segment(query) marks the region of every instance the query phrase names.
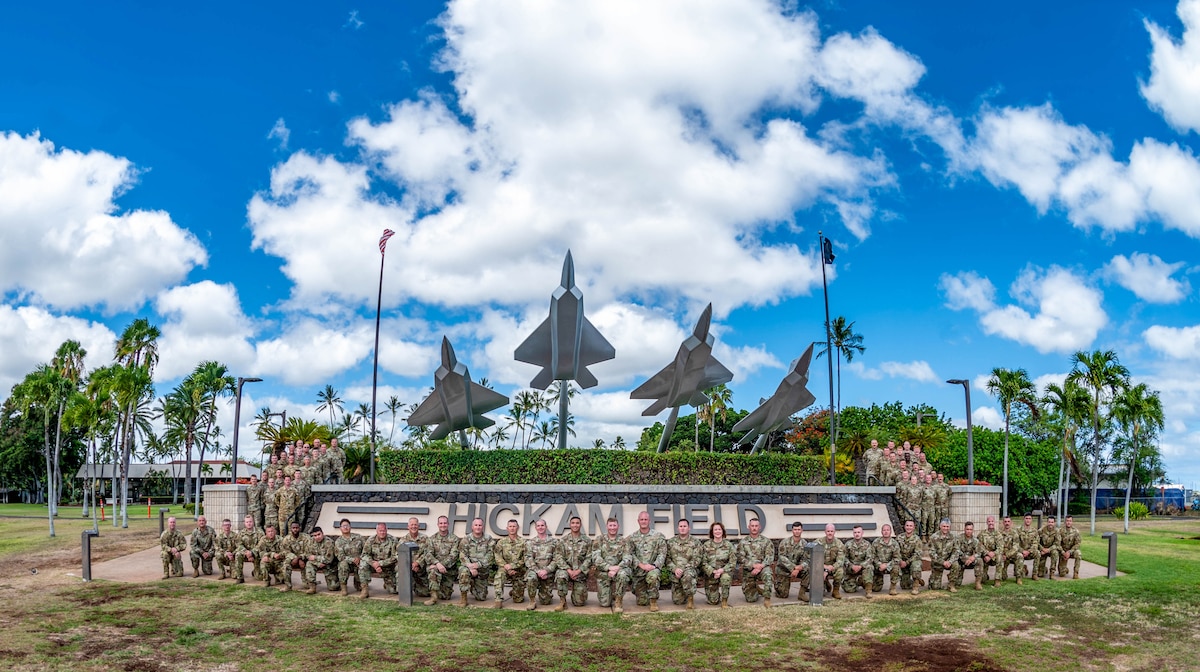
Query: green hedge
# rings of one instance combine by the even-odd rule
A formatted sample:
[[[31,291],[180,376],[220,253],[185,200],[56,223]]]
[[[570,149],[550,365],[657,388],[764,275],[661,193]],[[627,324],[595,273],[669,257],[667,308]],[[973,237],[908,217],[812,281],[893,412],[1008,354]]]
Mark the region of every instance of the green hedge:
[[[710,485],[821,485],[826,470],[818,457],[772,454],[754,456],[672,452],[662,454],[598,449],[557,450],[429,451],[386,451],[378,456],[377,476],[380,483],[445,484]]]

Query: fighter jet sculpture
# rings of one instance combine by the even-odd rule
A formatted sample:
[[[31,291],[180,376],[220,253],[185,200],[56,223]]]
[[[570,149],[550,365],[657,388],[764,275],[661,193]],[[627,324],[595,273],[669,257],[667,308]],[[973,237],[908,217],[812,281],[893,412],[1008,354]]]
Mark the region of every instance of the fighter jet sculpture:
[[[536,389],[545,390],[553,380],[562,381],[559,395],[560,413],[558,445],[561,450],[566,448],[569,391],[567,381],[577,381],[584,390],[599,384],[587,366],[615,358],[615,349],[584,316],[582,292],[575,283],[572,254],[568,251],[564,262],[560,286],[552,293],[549,316],[515,351],[515,360],[543,367],[529,385]]]
[[[484,413],[503,407],[509,403],[508,397],[472,382],[467,367],[458,362],[448,338],[443,337],[441,351],[441,364],[434,374],[434,390],[407,419],[409,426],[423,426],[438,424],[429,437],[434,440],[443,438],[453,431],[459,431],[461,444],[467,445],[465,428],[483,428],[493,425],[494,421],[484,416]]]
[[[631,399],[652,399],[656,400],[641,415],[654,416],[666,408],[672,408],[657,452],[663,452],[673,432],[680,406],[687,404],[697,407],[709,401],[704,391],[732,380],[733,374],[712,356],[713,338],[709,331],[711,325],[712,307],[711,302],[702,313],[692,335],[683,341],[672,363],[668,365],[632,392]]]
[[[806,387],[813,348],[811,344],[803,355],[791,362],[788,373],[783,379],[772,396],[762,401],[760,406],[733,426],[733,432],[747,432],[739,441],[739,445],[755,440],[752,454],[759,452],[770,433],[792,425],[791,416],[814,403],[816,399]]]

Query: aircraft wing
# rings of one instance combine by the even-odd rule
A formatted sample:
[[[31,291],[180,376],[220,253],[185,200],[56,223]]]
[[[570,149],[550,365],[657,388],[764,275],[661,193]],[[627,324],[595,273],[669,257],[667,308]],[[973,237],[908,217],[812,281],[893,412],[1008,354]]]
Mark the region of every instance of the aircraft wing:
[[[730,371],[715,358],[710,356],[705,368],[705,383],[707,383],[706,389],[725,383],[730,382],[735,375]]]
[[[540,365],[549,361],[551,350],[551,328],[550,319],[546,318],[529,337],[517,347],[514,354],[516,361]]]
[[[594,326],[590,321],[584,317],[580,348],[580,363],[581,367],[609,360],[615,358],[615,349]]]
[[[633,390],[630,395],[631,399],[654,399],[663,397],[669,393],[676,371],[677,365],[673,362],[661,370],[641,385]]]
[[[480,416],[484,413],[495,410],[509,404],[509,398],[492,390],[473,382],[471,382],[471,411],[476,420],[476,426],[489,426],[491,422],[486,425],[479,424],[485,419]]]
[[[430,393],[425,399],[409,417],[407,421],[410,426],[424,426],[440,422],[445,422],[447,419],[443,410],[439,396],[436,391]]]

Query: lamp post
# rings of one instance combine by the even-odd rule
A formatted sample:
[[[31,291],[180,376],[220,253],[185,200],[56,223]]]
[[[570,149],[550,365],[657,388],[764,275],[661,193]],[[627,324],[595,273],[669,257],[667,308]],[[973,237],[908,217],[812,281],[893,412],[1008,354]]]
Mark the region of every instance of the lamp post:
[[[969,381],[962,379],[950,379],[945,382],[951,384],[962,385],[965,393],[967,432],[967,475],[968,485],[974,485],[973,470],[973,433],[971,413],[972,414],[970,395],[970,388]],[[1007,494],[1005,494],[1005,501],[1004,508],[1006,516],[1007,514]]]
[[[256,377],[237,377],[237,384],[235,406],[235,423],[233,432],[233,436],[231,470],[231,479],[235,485],[237,481],[238,446],[240,422],[240,407],[242,396],[242,388],[245,383],[262,382],[263,379]]]

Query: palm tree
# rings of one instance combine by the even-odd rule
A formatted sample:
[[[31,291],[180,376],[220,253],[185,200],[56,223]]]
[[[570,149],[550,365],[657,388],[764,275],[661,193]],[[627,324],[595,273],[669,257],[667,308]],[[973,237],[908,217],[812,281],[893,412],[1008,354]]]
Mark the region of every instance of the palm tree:
[[[195,387],[194,394],[198,393],[201,400],[200,426],[204,427],[199,443],[200,448],[199,461],[200,465],[204,465],[204,457],[214,435],[219,436],[220,431],[216,424],[216,403],[218,398],[234,396],[236,388],[236,379],[228,373],[228,367],[216,361],[204,361],[198,365],[191,375]],[[198,471],[196,478],[196,497],[199,504],[201,478]],[[194,510],[198,516],[199,505]]]
[[[1129,471],[1124,508],[1124,533],[1129,534],[1129,510],[1135,469],[1141,460],[1139,439],[1144,435],[1151,437],[1163,428],[1165,423],[1162,405],[1157,391],[1151,392],[1144,382],[1121,390],[1112,400],[1112,414],[1125,431],[1132,443],[1129,461]]]
[[[334,410],[341,411],[344,409],[343,402],[338,393],[332,386],[327,384],[324,389],[318,392],[318,400],[320,403],[316,409],[318,412],[329,411],[330,419],[329,425],[331,429],[334,427]]]
[[[49,504],[52,510],[56,515],[61,496],[62,486],[61,464],[60,460],[62,443],[62,419],[65,408],[70,398],[78,389],[84,374],[84,361],[86,351],[77,340],[67,340],[59,346],[52,361],[51,365],[62,379],[64,386],[58,400],[57,418],[54,449],[52,458],[54,487],[55,495]]]
[[[605,448],[605,442],[602,438],[598,438],[593,441],[593,449],[601,449]]]
[[[113,384],[113,392],[122,415],[120,426],[120,483],[121,527],[128,528],[128,523],[129,467],[138,434],[144,436],[151,431],[150,423],[153,413],[150,405],[154,397],[154,386],[148,366],[135,364],[118,366]],[[118,523],[114,515],[114,526]]]
[[[118,364],[128,365],[144,367],[151,376],[158,361],[157,340],[161,335],[160,329],[152,325],[145,318],[140,318],[131,323],[124,331],[115,346],[115,359]]]
[[[14,388],[12,395],[18,402],[23,414],[30,415],[36,413],[42,416],[43,424],[43,454],[46,465],[46,496],[50,538],[55,536],[54,516],[55,512],[52,503],[55,497],[54,468],[52,464],[50,429],[67,386],[65,381],[54,367],[43,364],[26,376],[24,380]]]
[[[1005,420],[1005,437],[1003,461],[1003,501],[1002,508],[1004,517],[1009,515],[1008,502],[1008,468],[1010,423],[1013,404],[1018,403],[1027,406],[1033,415],[1038,416],[1036,390],[1026,371],[1022,369],[1010,370],[998,367],[993,369],[986,386],[989,393],[997,398],[1002,407]]]
[[[1086,418],[1089,400],[1086,392],[1068,378],[1064,382],[1062,386],[1052,383],[1047,386],[1045,394],[1042,398],[1042,404],[1056,416],[1063,424],[1063,434],[1059,470],[1059,501],[1055,504],[1061,518],[1067,512],[1071,465],[1075,462],[1076,435],[1079,428]]]
[[[551,433],[549,437],[543,440],[547,442],[552,440],[557,441],[560,420],[559,416],[555,415],[550,418],[548,427]],[[568,435],[572,437],[576,437],[576,432],[574,428],[575,419],[573,414],[568,413],[565,428]],[[540,424],[545,425],[547,421],[544,421]],[[550,447],[557,447],[557,442],[555,445]]]
[[[1067,380],[1082,387],[1089,395],[1089,415],[1093,422],[1093,459],[1091,479],[1090,535],[1095,536],[1095,520],[1100,462],[1102,451],[1102,428],[1107,418],[1103,412],[1103,405],[1128,384],[1129,372],[1125,366],[1121,365],[1115,352],[1111,350],[1105,351],[1096,350],[1091,353],[1078,351],[1071,358],[1073,368],[1069,374]]]
[[[710,453],[714,452],[715,438],[715,419],[719,416],[723,422],[727,421],[729,408],[732,401],[732,391],[723,383],[707,391],[709,398],[708,409],[706,413],[710,426]]]
[[[625,442],[622,436],[618,435],[611,444],[611,448],[618,450],[625,450],[626,446]]]
[[[543,448],[547,447],[547,444],[556,433],[556,429],[550,421],[542,421],[534,426],[530,438],[530,442],[541,441]]]
[[[818,353],[818,357],[829,355],[828,351],[830,344],[836,353],[837,408],[834,414],[834,418],[831,440],[831,445],[837,445],[837,427],[836,416],[840,411],[840,399],[841,395],[840,378],[840,361],[844,357],[848,363],[852,362],[855,355],[864,353],[863,336],[853,331],[854,322],[847,323],[845,316],[839,316],[830,321],[830,343]]]
[[[397,414],[403,409],[403,405],[400,401],[397,396],[393,395],[386,401],[385,408],[391,415],[391,425],[388,442],[389,446],[393,445],[395,425]]]
[[[203,412],[203,399],[194,380],[190,376],[185,378],[169,393],[161,399],[155,417],[163,419],[165,432],[164,437],[166,444],[184,449],[186,457],[186,468],[184,482],[184,504],[191,503],[191,451],[196,441],[198,425]]]
[[[366,403],[361,403],[353,413],[354,417],[357,418],[361,426],[361,435],[365,437],[369,434],[369,421],[371,417],[371,406]]]

